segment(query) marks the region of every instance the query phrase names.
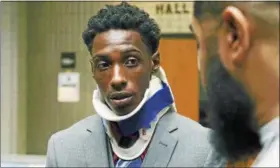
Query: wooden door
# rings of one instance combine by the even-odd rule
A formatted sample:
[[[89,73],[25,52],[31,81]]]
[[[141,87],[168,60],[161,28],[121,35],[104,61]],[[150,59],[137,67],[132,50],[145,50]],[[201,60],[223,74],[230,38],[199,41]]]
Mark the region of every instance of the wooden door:
[[[165,71],[172,90],[175,98],[176,106],[177,104],[177,109],[179,113],[192,119],[198,122],[199,118],[198,106],[199,104],[199,84],[197,62],[197,52],[196,43],[193,38],[163,38],[160,43],[159,51],[161,56],[161,63]]]

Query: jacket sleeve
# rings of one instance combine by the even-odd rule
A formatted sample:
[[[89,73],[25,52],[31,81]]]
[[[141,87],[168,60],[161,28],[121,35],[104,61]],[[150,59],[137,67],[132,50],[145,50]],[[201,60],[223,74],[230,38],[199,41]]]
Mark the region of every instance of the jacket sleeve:
[[[55,145],[54,135],[52,135],[48,142],[47,152],[46,163],[46,167],[58,167],[56,159],[55,147],[54,143]]]

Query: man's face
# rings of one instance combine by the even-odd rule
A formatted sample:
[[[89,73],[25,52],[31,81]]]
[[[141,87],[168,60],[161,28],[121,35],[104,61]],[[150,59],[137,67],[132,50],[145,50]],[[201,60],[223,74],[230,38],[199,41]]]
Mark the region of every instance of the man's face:
[[[216,20],[206,20],[202,22],[198,22],[196,18],[193,18],[191,27],[196,37],[198,43],[200,71],[202,84],[206,90],[209,105],[208,110],[210,126],[216,131],[212,133],[211,140],[212,144],[221,155],[232,161],[244,159],[255,153],[261,148],[258,130],[259,130],[254,111],[254,103],[247,92],[245,90],[243,85],[234,76],[227,63],[228,59],[233,56],[234,52],[230,48],[231,44],[228,44],[228,39],[231,33],[226,33],[223,29],[221,24],[221,28]]]
[[[151,55],[147,47],[143,42],[139,33],[134,31],[120,30],[110,30],[106,32],[98,34],[93,41],[92,54],[92,60],[91,62],[93,75],[104,99],[110,108],[119,115],[124,115],[130,113],[138,106],[142,99],[146,90],[149,86],[152,70],[154,66]]]

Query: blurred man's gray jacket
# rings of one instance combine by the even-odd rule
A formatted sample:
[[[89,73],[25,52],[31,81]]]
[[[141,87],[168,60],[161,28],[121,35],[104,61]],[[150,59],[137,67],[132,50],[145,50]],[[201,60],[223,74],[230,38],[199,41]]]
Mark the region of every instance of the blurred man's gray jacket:
[[[208,138],[209,129],[203,127],[197,123],[174,112],[169,112],[161,118],[158,124],[146,156],[141,167],[224,167],[225,162],[219,159],[210,146]],[[102,124],[101,118],[96,115],[87,118],[75,124],[71,127],[67,129],[54,134],[50,139],[48,144],[47,159],[47,167],[114,167],[111,148]]]
[[[252,167],[279,167],[279,117],[277,117],[262,127],[260,131],[261,139],[263,146],[263,148],[257,157]]]

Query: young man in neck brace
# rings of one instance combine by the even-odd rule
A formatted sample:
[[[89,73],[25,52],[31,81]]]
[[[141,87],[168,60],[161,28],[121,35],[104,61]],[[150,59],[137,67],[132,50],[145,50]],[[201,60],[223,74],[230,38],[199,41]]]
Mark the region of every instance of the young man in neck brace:
[[[160,56],[158,49],[160,38],[160,30],[156,22],[146,12],[126,3],[114,6],[109,5],[102,9],[94,16],[90,18],[86,29],[83,34],[83,38],[91,55],[90,63],[91,63],[93,77],[97,84],[97,88],[93,93],[93,106],[97,114],[89,117],[75,124],[71,127],[55,134],[51,137],[48,144],[47,161],[47,167],[199,167],[220,166],[224,163],[216,157],[208,141],[208,130],[195,122],[178,114],[176,110],[172,93],[164,72],[160,65]]]

